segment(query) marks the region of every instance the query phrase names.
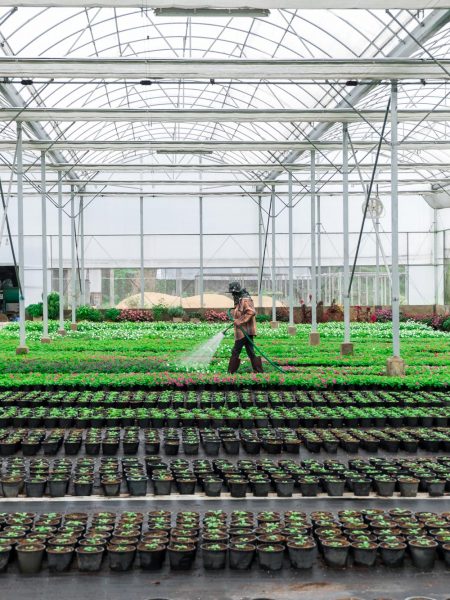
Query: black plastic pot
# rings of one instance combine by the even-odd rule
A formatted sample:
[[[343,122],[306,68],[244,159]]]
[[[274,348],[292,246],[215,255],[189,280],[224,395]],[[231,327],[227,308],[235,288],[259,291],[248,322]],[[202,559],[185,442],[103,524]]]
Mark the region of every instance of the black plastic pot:
[[[446,566],[449,567],[450,565],[450,544],[444,544],[442,547],[442,553]]]
[[[159,441],[151,442],[147,442],[149,441],[145,442],[145,453],[148,455],[158,455],[159,453],[160,447],[160,443]]]
[[[137,438],[136,440],[132,439],[134,440],[124,440],[122,444],[123,446],[123,451],[125,455],[135,455],[138,451],[139,445],[139,441]]]
[[[240,548],[230,545],[229,552],[229,563],[230,569],[239,570],[246,570],[250,568],[254,559],[256,547],[252,544],[245,544],[245,547]]]
[[[205,496],[212,497],[216,497],[220,496],[223,484],[220,478],[209,478],[203,480],[203,487]]]
[[[208,440],[204,440],[203,444],[204,450],[206,455],[211,456],[217,456],[219,452],[220,446],[220,439],[206,439]]]
[[[263,544],[257,546],[257,550],[258,560],[260,567],[269,571],[276,571],[281,570],[283,565],[284,547],[281,545],[270,545],[271,550],[266,550],[269,545]]]
[[[292,566],[297,569],[307,569],[312,568],[314,561],[316,553],[316,546],[314,542],[310,542],[304,545],[300,545],[293,543],[288,543],[287,546],[289,559]]]
[[[240,446],[240,442],[238,439],[234,438],[224,438],[222,441],[223,447],[226,454],[233,455],[237,455],[239,452]]]
[[[53,572],[63,572],[69,569],[73,558],[74,548],[70,546],[68,546],[61,550],[56,551],[50,547],[47,550],[47,562],[49,570]]]
[[[399,479],[398,483],[401,497],[416,497],[417,495],[419,484],[419,480],[413,479],[403,480]]]
[[[314,482],[309,481],[299,480],[300,487],[300,491],[303,497],[304,496],[313,496],[311,497],[317,496],[317,495],[319,491],[319,482],[317,481],[312,481]]]
[[[44,494],[46,485],[48,480],[39,478],[40,479],[31,479],[25,480],[25,489],[27,497],[42,497]]]
[[[32,544],[23,544],[17,546],[16,549],[19,567],[20,572],[24,574],[37,574],[41,569],[43,559],[45,550],[45,544],[34,543]]]
[[[328,495],[334,497],[339,496],[343,496],[345,487],[345,481],[339,479],[333,480],[325,480],[325,488]]]
[[[438,480],[440,481],[435,480],[437,481],[432,481],[428,482],[427,488],[428,494],[429,492],[430,497],[439,497],[444,495],[446,485],[446,481],[444,480]]]
[[[154,493],[156,495],[170,495],[171,491],[172,483],[172,479],[167,480],[163,479],[153,479]]]
[[[228,485],[231,497],[240,498],[245,498],[246,494],[248,482],[244,480],[229,480]]]
[[[117,478],[118,479],[110,479],[102,480],[102,485],[105,496],[111,497],[114,496],[118,496],[120,492],[121,480]]]
[[[352,546],[353,557],[355,564],[361,565],[369,567],[374,565],[376,560],[377,554],[378,545],[375,543],[371,543],[370,547],[366,548],[360,547],[359,543],[352,543],[351,548]]]
[[[93,484],[92,481],[87,482],[83,481],[74,481],[74,494],[77,496],[90,496],[92,493],[93,488]]]
[[[9,561],[12,548],[11,546],[7,545],[0,545],[0,573],[2,573],[6,571],[7,567]]]
[[[99,455],[101,446],[101,441],[91,442],[86,441],[85,444],[85,451],[86,455],[91,456],[95,456]]]
[[[203,564],[204,568],[208,570],[213,570],[224,569],[226,565],[227,551],[228,548],[226,544],[203,544],[201,547],[202,552]],[[212,549],[212,546],[220,546],[216,549]]]
[[[184,440],[183,443],[183,450],[185,455],[197,455],[199,451],[199,441],[190,441]]]
[[[324,558],[325,561],[328,566],[341,568],[346,566],[349,552],[350,543],[345,541],[340,542],[337,544],[332,540],[322,540],[321,544]]]
[[[375,479],[374,482],[377,493],[381,496],[388,497],[392,496],[394,494],[396,483],[395,479],[389,480],[385,480]]]
[[[371,491],[372,485],[372,481],[369,479],[359,479],[355,480],[352,480],[352,486],[353,492],[355,496],[369,496]]]
[[[60,497],[65,496],[68,488],[69,479],[48,479],[48,492],[51,497]]]
[[[140,567],[144,570],[154,571],[162,568],[166,555],[166,545],[160,545],[153,549],[149,549],[145,547],[145,544],[140,544],[137,546],[137,550],[139,561]]]
[[[391,567],[400,567],[403,563],[406,551],[406,544],[398,543],[395,547],[389,546],[391,545],[381,543],[379,547],[382,561],[386,566]]]
[[[128,490],[131,496],[145,496],[147,492],[147,485],[148,477],[142,477],[138,479],[127,479]]]
[[[87,572],[95,572],[100,570],[104,552],[104,550],[101,546],[96,547],[96,551],[92,552],[87,552],[83,546],[79,546],[75,551],[76,552],[78,568],[80,571]]]
[[[435,562],[436,556],[436,552],[438,544],[434,540],[430,540],[430,546],[422,546],[413,540],[409,540],[409,549],[413,565],[422,570],[429,570],[433,568]]]
[[[187,495],[196,493],[195,492],[196,480],[197,479],[194,478],[190,479],[183,479],[177,480],[177,484],[178,492],[182,495]]]
[[[244,449],[247,454],[254,455],[259,454],[261,445],[259,440],[248,440],[242,439],[241,441],[243,449]]]
[[[22,489],[24,484],[23,478],[8,478],[4,477],[1,481],[3,493],[4,497],[9,498],[17,497]]]
[[[269,492],[271,488],[271,483],[267,480],[254,480],[250,482],[253,493],[254,496],[259,497],[267,497]]]
[[[135,546],[131,545],[118,548],[113,545],[109,545],[107,551],[108,549],[108,558],[109,566],[112,571],[121,572],[127,571],[131,569],[135,556],[136,549]]]
[[[287,479],[283,480],[275,480],[275,488],[278,497],[291,497],[293,493],[294,487],[294,483],[295,483],[293,479]]]
[[[191,569],[195,558],[195,547],[192,545],[186,545],[186,547],[182,549],[178,549],[169,544],[167,551],[168,550],[170,568],[174,570],[187,570]]]

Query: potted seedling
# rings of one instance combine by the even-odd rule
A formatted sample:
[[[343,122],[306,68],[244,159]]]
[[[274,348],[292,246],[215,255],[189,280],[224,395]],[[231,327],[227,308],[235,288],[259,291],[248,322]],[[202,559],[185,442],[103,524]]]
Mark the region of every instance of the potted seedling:
[[[45,550],[45,545],[42,543],[35,542],[37,543],[31,543],[17,544],[16,549],[20,572],[24,574],[33,574],[38,573],[41,569],[43,559]]]
[[[112,571],[124,572],[130,570],[134,560],[136,550],[135,546],[123,541],[116,545],[110,543],[107,547],[109,566]]]
[[[104,550],[102,546],[95,545],[91,545],[83,546],[79,545],[75,550],[77,558],[78,569],[83,572],[94,572],[99,571],[101,566]]]
[[[403,477],[403,476],[398,478],[398,483],[401,497],[416,497],[417,495],[419,484],[419,479],[412,477],[407,476]]]
[[[300,536],[287,541],[288,555],[292,566],[297,569],[307,569],[312,568],[316,552],[316,544],[311,538],[304,536]]]
[[[216,497],[220,496],[222,488],[223,483],[221,478],[217,476],[213,475],[208,475],[202,479],[202,483],[205,495],[209,497]]]
[[[246,542],[238,542],[230,544],[229,551],[229,565],[231,569],[238,570],[246,570],[250,568],[254,558],[256,549],[254,545],[250,543]]]
[[[226,543],[210,542],[212,543],[205,543],[201,545],[202,554],[203,560],[203,565],[205,569],[210,570],[214,570],[221,569],[225,568],[228,547]]]
[[[153,538],[155,539],[143,541],[137,545],[137,550],[140,566],[144,570],[157,570],[162,568],[166,554],[166,547],[167,543],[163,543],[163,539],[167,542],[167,538]]]
[[[195,556],[195,547],[193,544],[177,542],[171,542],[167,548],[169,556],[169,563],[172,570],[188,570],[192,567]]]
[[[72,561],[74,551],[73,540],[71,540],[71,545],[68,544],[48,545],[46,550],[48,566],[49,570],[53,572],[62,572],[68,570]]]
[[[363,541],[353,541],[351,545],[353,557],[355,564],[371,567],[375,564],[377,554],[378,544],[372,541],[367,540]]]
[[[276,571],[281,570],[283,564],[284,546],[276,544],[259,544],[257,547],[258,560],[260,567],[269,571]]]
[[[21,491],[23,487],[24,483],[24,478],[22,475],[14,474],[4,475],[1,479],[2,488],[4,497],[9,498],[17,497]]]
[[[428,570],[433,568],[436,556],[437,542],[431,538],[425,537],[419,537],[415,539],[409,540],[408,544],[411,557],[413,564],[420,569],[424,570]]]
[[[327,565],[333,567],[346,567],[350,545],[350,544],[347,540],[336,537],[328,539],[321,539],[321,546],[323,553],[324,559]]]

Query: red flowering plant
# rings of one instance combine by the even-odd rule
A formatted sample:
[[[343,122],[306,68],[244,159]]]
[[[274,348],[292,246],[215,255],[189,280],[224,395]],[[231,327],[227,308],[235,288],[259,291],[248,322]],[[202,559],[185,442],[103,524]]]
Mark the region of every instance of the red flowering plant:
[[[212,309],[206,311],[204,317],[207,322],[223,322],[228,321],[228,316],[226,312],[213,310]]]

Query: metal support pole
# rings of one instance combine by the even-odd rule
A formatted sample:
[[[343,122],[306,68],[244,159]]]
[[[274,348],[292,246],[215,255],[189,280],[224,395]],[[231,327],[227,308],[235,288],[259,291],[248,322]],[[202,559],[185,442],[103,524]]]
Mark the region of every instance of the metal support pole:
[[[322,299],[322,289],[321,258],[321,199],[320,195],[317,195],[317,258],[317,299],[319,303]]]
[[[380,223],[378,215],[375,221],[375,233],[376,241],[375,239],[376,247],[376,263],[375,286],[374,303],[377,307],[380,303],[380,257],[379,234],[379,229]]]
[[[80,208],[80,265],[81,293],[81,297],[80,304],[83,305],[90,304],[86,298],[86,289],[85,266],[85,247],[84,224],[84,200],[82,196],[80,196],[79,204]]]
[[[140,308],[143,309],[145,304],[145,289],[144,256],[144,215],[143,196],[140,196],[139,200],[140,204]]]
[[[400,358],[400,293],[399,270],[398,211],[398,116],[397,112],[398,108],[398,84],[393,80],[391,88],[391,228],[392,281],[391,285],[392,307],[393,357],[388,360],[387,370],[389,375],[404,375],[404,363]]]
[[[48,330],[48,267],[47,244],[47,233],[46,196],[46,155],[45,151],[41,151],[41,210],[42,230],[41,234],[42,244],[42,291],[43,313],[43,332],[41,342],[46,343],[50,342]]]
[[[275,187],[276,186],[272,185],[271,190],[272,209],[271,220],[271,228],[272,248],[272,323],[276,323],[277,319],[276,318],[276,208]]]
[[[111,307],[115,307],[115,281],[114,276],[115,278],[115,273],[113,268],[112,267],[109,271],[109,290],[110,298],[109,302]]]
[[[71,215],[70,219],[71,225],[71,326],[72,330],[76,330],[76,295],[77,287],[76,289],[77,280],[76,257],[75,230],[76,232],[75,217],[75,199],[74,186],[71,184],[71,196],[70,200],[71,210]]]
[[[62,232],[63,210],[62,181],[62,173],[59,173],[58,180],[58,281],[59,303],[59,333],[64,336],[66,332],[64,326],[64,282],[63,259],[63,237]]]
[[[262,285],[263,275],[262,271],[263,251],[263,236],[262,207],[262,198],[260,195],[258,198],[258,304],[261,309],[262,307]]]
[[[199,284],[200,306],[202,308],[204,308],[204,258],[203,235],[203,199],[201,195],[199,198],[199,232],[200,262]]]
[[[289,331],[291,334],[295,334],[294,319],[294,288],[293,265],[293,204],[292,181],[292,172],[289,170],[288,179],[289,209],[289,327]]]
[[[437,308],[439,303],[439,288],[438,265],[438,209],[433,209],[434,217],[433,230],[433,239],[434,243],[433,248],[434,275],[434,298],[435,312],[437,312]]]
[[[349,187],[348,142],[348,126],[345,122],[343,125],[343,252],[344,256],[343,267],[344,275],[343,279],[344,313],[344,344],[350,344],[350,312],[349,275]]]
[[[19,340],[19,345],[16,349],[16,354],[25,354],[29,351],[26,345],[25,312],[25,292],[24,269],[24,220],[23,197],[23,163],[22,140],[22,124],[18,122],[17,125],[17,188],[18,210],[18,251],[19,273]]]
[[[311,200],[310,204],[311,216],[311,225],[310,229],[311,235],[311,322],[310,345],[318,345],[320,341],[319,335],[317,332],[317,296],[316,249],[316,213],[315,209],[316,195],[316,155],[314,150],[312,150],[310,155],[311,163],[310,167],[311,171],[310,173],[311,181],[310,185],[311,191]]]

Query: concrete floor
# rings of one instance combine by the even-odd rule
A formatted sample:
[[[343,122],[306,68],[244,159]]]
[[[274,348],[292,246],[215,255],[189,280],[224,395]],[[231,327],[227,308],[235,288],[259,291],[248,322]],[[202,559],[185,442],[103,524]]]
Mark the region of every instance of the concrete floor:
[[[137,566],[132,572],[120,574],[110,572],[106,564],[99,574],[83,574],[74,569],[68,573],[53,575],[46,570],[35,576],[21,576],[14,567],[0,577],[0,599],[28,600],[33,597],[41,600],[78,600],[82,599],[113,600],[259,600],[342,600],[351,598],[364,600],[387,599],[402,600],[416,596],[442,600],[450,600],[450,572],[440,560],[432,572],[418,572],[406,562],[404,567],[394,570],[379,566],[372,569],[353,567],[342,570],[324,568],[319,559],[311,571],[303,572],[290,569],[287,560],[281,573],[269,574],[255,566],[248,572],[233,572],[227,569],[222,572],[205,572],[199,559],[191,572],[183,573],[171,572],[167,566],[158,573],[143,573]],[[450,502],[445,499],[329,499],[287,499],[207,500],[186,497],[185,499],[111,499],[35,501],[26,500],[2,501],[0,507],[1,511],[68,511],[123,510],[146,511],[157,509],[203,511],[220,508],[228,511],[242,509],[257,511],[262,510],[337,510],[366,506],[389,509],[398,506],[416,511],[430,510],[438,512],[450,510]]]

